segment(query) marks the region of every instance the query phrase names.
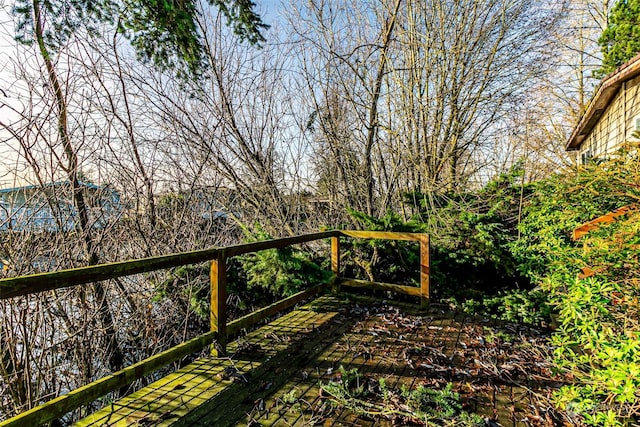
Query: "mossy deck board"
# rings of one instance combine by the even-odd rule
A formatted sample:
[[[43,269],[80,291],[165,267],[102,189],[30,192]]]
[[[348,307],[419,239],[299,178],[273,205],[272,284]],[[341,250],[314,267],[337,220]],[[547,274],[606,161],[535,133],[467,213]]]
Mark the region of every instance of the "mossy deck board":
[[[493,322],[456,315],[444,310],[421,308],[418,304],[387,303],[364,297],[323,296],[229,344],[227,358],[205,357],[88,417],[77,425],[242,426],[330,426],[353,425],[371,427],[392,425],[392,419],[357,414],[347,409],[333,407],[326,395],[321,395],[320,384],[335,380],[340,366],[348,370],[354,368],[363,375],[377,380],[384,378],[389,388],[398,389],[402,384],[412,389],[420,385],[440,387],[449,382],[456,383],[467,408],[499,422],[504,426],[527,425],[521,422],[523,408],[529,404],[529,391],[505,381],[505,367],[514,361],[494,341],[512,339]],[[475,350],[486,353],[495,367],[479,365],[468,356]],[[233,372],[232,378],[227,378],[223,372]],[[525,386],[533,388],[534,384],[525,381]]]

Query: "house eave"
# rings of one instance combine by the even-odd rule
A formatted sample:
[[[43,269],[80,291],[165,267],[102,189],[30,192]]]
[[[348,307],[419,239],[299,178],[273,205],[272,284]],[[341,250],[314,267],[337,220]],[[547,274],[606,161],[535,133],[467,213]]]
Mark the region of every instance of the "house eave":
[[[594,96],[584,111],[578,124],[574,129],[564,148],[568,151],[577,150],[591,132],[623,84],[625,82],[640,75],[640,53],[607,76],[598,87]]]

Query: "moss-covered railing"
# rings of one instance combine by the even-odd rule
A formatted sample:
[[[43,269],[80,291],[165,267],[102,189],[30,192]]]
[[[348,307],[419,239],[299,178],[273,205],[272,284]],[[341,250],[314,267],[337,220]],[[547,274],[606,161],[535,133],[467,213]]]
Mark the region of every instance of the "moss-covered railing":
[[[106,264],[5,279],[0,279],[0,300],[126,276],[210,261],[211,305],[211,330],[206,333],[42,404],[0,423],[0,427],[13,426],[35,426],[49,423],[76,409],[131,383],[191,354],[200,351],[213,344],[212,351],[224,356],[228,337],[298,303],[332,286],[365,287],[392,291],[418,297],[423,305],[429,302],[429,238],[427,234],[411,233],[333,230],[329,231],[258,242]],[[226,319],[226,262],[230,257],[271,249],[275,249],[323,239],[331,239],[331,269],[334,274],[331,281],[313,287],[228,323]],[[344,278],[340,278],[340,238],[400,240],[420,242],[420,287],[413,287]]]

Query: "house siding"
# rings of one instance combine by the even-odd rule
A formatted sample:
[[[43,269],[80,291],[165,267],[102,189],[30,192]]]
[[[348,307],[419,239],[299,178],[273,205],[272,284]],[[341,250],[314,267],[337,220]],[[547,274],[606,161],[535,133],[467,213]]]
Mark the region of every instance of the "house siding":
[[[625,141],[637,141],[637,139],[632,137],[633,132],[636,130],[635,124],[636,118],[640,118],[640,76],[631,80],[626,83],[626,118],[627,116],[625,131],[626,129],[626,137]]]
[[[583,162],[589,157],[602,158],[622,147],[624,143],[635,139],[631,136],[635,129],[635,119],[640,117],[640,76],[624,83],[599,120],[581,146],[579,152],[578,161]]]
[[[72,191],[68,182],[55,182],[39,186],[29,186],[6,189],[0,189],[0,232],[12,231],[51,232],[70,232],[75,230],[78,216],[71,196]],[[81,183],[85,195],[91,228],[104,228],[108,222],[120,216],[123,210],[120,201],[120,196],[118,192],[109,188],[101,187],[91,184]]]

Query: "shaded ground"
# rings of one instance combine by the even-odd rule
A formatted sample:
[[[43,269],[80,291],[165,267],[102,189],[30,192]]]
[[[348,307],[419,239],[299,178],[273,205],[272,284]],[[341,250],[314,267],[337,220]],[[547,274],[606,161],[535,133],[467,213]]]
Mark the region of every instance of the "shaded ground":
[[[392,410],[384,414],[379,413],[381,401],[375,402],[380,378],[394,394],[383,407],[401,408],[404,403],[398,396],[401,385],[411,391],[422,385],[432,389],[443,389],[449,382],[460,395],[464,409],[481,415],[489,426],[555,425],[554,416],[545,403],[545,398],[557,385],[544,358],[546,347],[544,332],[526,327],[467,317],[434,307],[421,311],[418,305],[386,302],[364,297],[343,297],[325,296],[260,328],[230,345],[228,359],[205,358],[116,404],[85,420],[85,424],[114,425],[141,425],[264,426],[271,425],[372,426],[405,425],[415,421]],[[371,393],[363,393],[361,400],[367,405],[363,411],[355,405],[348,409],[320,390],[323,384],[342,382],[341,366],[345,370],[357,369],[364,387],[371,389]]]
[[[334,322],[355,322],[329,346],[294,372],[291,379],[271,395],[258,398],[246,417],[238,425],[305,425],[316,424],[328,426],[346,425],[379,426],[406,423],[410,421],[399,416],[367,416],[331,403],[331,399],[319,390],[321,384],[341,381],[340,366],[348,370],[355,368],[363,375],[363,382],[376,384],[382,377],[390,389],[398,391],[404,385],[411,390],[421,385],[441,390],[450,382],[461,397],[466,410],[479,414],[488,421],[504,425],[552,425],[556,422],[543,403],[550,391],[560,385],[553,380],[544,356],[546,349],[545,334],[541,331],[515,324],[498,324],[487,319],[469,317],[434,308],[424,312],[411,305],[361,301],[341,308]],[[393,408],[393,403],[385,406]]]

